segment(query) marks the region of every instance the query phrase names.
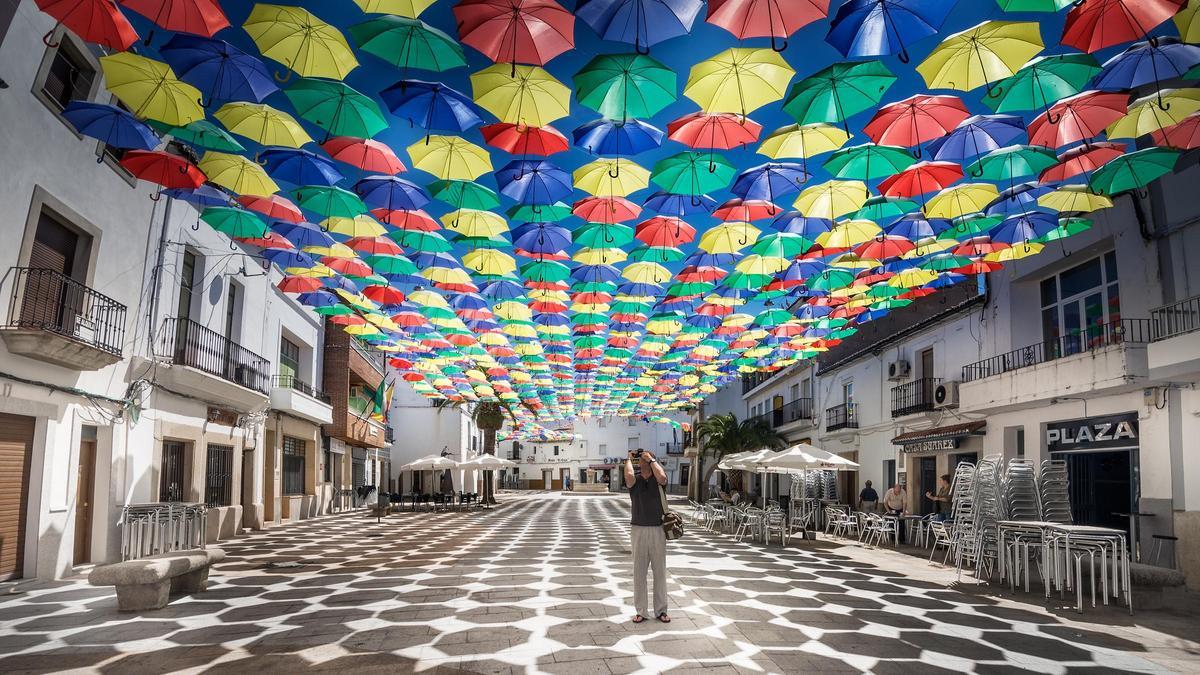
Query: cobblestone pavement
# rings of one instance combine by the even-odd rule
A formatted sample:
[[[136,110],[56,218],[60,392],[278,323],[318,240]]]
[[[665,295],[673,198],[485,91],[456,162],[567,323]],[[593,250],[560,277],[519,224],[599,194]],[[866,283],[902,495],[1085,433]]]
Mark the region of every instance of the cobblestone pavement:
[[[910,556],[823,541],[765,548],[695,531],[669,546],[673,623],[632,623],[626,502],[614,496],[509,495],[501,508],[488,512],[393,515],[378,524],[361,512],[326,517],[247,536],[224,545],[230,558],[214,571],[209,592],[174,599],[166,609],[138,616],[117,613],[112,588],[92,588],[80,579],[26,588],[19,594],[0,597],[0,672],[92,671],[120,674],[173,672],[288,673],[331,671],[353,675],[368,672],[568,673],[689,672],[1061,673],[1200,672],[1200,618],[1152,611],[1130,617],[1118,608],[1097,608],[1079,616],[1023,595],[1023,603],[968,584],[953,585],[953,572]],[[271,570],[266,563],[299,560],[303,566]]]

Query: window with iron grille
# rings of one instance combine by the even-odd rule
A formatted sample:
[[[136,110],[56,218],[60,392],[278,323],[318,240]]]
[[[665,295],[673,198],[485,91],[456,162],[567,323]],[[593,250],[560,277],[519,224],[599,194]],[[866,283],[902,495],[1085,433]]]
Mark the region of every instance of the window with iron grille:
[[[88,100],[96,72],[89,62],[77,49],[72,41],[65,39],[60,39],[49,67],[46,71],[41,86],[41,91],[49,101],[60,110],[66,107],[73,99]]]
[[[182,501],[184,497],[186,469],[186,446],[183,442],[163,440],[162,448],[159,500],[164,502],[175,501]]]
[[[329,447],[325,447],[323,451],[324,468],[323,471],[323,481],[329,483],[333,483],[333,471],[334,455]],[[326,445],[328,442],[328,437],[326,437]]]
[[[365,458],[352,457],[352,487],[356,489],[366,484],[366,473]]]
[[[207,444],[205,488],[205,504],[210,507],[231,505],[232,490],[233,447],[227,445]]]
[[[282,450],[283,460],[282,495],[304,495],[305,458],[306,440],[284,436]]]

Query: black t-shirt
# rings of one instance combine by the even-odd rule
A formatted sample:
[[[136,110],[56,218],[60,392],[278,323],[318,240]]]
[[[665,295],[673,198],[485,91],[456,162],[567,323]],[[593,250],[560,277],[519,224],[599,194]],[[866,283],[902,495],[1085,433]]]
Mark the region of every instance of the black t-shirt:
[[[635,526],[661,526],[663,514],[658,481],[653,474],[648,478],[643,477],[639,470],[635,470],[635,481],[629,492],[631,499],[631,524]]]
[[[860,494],[860,501],[867,502],[878,502],[878,495],[874,488],[864,488]]]

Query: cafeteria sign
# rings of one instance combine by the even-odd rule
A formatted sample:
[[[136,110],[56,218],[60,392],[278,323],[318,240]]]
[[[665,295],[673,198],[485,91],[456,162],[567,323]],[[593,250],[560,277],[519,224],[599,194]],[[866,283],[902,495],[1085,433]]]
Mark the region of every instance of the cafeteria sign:
[[[1138,443],[1139,423],[1137,413],[1126,413],[1115,415],[1094,417],[1046,424],[1045,437],[1047,450],[1051,452],[1096,450],[1100,449],[1137,447]]]
[[[939,439],[913,442],[902,445],[902,452],[907,453],[918,453],[954,449],[958,447],[958,438],[947,438],[943,439]]]

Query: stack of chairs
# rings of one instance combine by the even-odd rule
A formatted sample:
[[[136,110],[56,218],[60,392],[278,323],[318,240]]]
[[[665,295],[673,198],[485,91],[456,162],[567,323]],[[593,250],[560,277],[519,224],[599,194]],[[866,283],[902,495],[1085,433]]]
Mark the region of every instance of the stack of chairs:
[[[1036,521],[1040,519],[1042,511],[1037,479],[1037,466],[1032,460],[1020,459],[1011,459],[1005,463],[1004,479],[1001,485],[1001,520],[1019,520]]]
[[[1039,520],[1063,524],[1073,524],[1073,519],[1069,498],[1069,486],[1066,462],[1062,460],[1052,460],[1048,459],[1041,463],[1037,484],[1040,500],[1041,513]]]

